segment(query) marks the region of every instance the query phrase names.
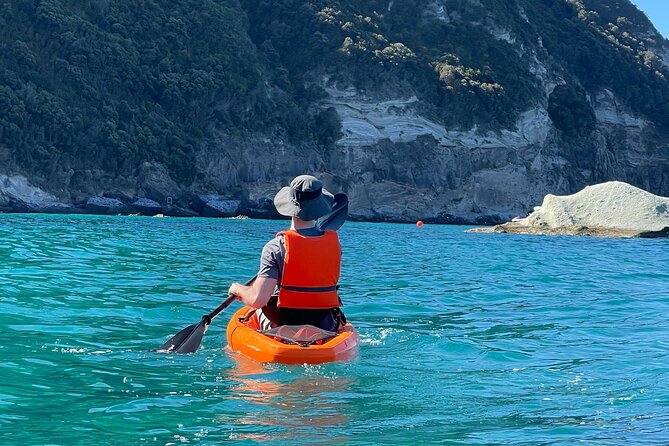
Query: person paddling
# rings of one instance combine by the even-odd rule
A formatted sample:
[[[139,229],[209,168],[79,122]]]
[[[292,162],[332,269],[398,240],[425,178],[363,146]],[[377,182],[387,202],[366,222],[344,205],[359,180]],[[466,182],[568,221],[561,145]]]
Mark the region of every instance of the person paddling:
[[[293,179],[289,186],[283,188],[275,195],[274,204],[280,214],[292,217],[290,229],[280,232],[263,247],[260,262],[260,269],[254,282],[248,286],[233,282],[229,289],[229,294],[237,296],[243,303],[256,309],[256,313],[261,329],[265,330],[282,325],[313,325],[324,330],[335,331],[344,321],[340,308],[341,302],[337,292],[337,284],[340,276],[341,258],[341,248],[336,231],[322,231],[315,226],[315,220],[329,213],[334,202],[334,196],[323,188],[321,182],[312,175],[302,175]]]

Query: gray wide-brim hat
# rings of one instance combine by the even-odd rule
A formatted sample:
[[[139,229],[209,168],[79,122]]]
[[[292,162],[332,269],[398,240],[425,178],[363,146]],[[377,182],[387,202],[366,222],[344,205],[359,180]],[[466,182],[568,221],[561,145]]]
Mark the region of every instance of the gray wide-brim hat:
[[[322,187],[322,183],[316,177],[309,175],[302,175],[295,178],[291,181],[290,186],[284,187],[278,192],[274,198],[274,203],[276,208],[279,213],[286,216],[297,217],[303,220],[315,220],[329,213],[332,209],[334,202],[334,196]]]

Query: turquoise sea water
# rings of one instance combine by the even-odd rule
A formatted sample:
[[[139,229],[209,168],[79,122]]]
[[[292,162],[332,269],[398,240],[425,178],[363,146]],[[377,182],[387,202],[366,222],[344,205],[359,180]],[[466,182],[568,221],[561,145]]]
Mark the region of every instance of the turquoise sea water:
[[[230,281],[245,281],[255,274],[260,247],[285,223],[276,221],[79,216],[1,215],[0,220],[0,436],[2,444],[324,444],[368,445],[387,444],[520,445],[669,445],[669,240],[619,240],[464,233],[465,227],[346,223],[340,231],[344,252],[342,292],[347,315],[361,332],[362,344],[358,358],[352,362],[310,366],[259,365],[225,350],[225,327],[233,308],[226,310],[206,333],[202,349],[193,355],[162,355],[150,351],[221,303]]]

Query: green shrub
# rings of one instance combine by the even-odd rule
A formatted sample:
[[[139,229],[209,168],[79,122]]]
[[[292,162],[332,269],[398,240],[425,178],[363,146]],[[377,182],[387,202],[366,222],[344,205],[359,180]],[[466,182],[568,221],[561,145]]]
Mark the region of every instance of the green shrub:
[[[596,118],[593,110],[588,102],[584,91],[569,85],[560,85],[555,87],[549,98],[548,113],[555,126],[569,136],[576,137],[585,135],[595,129],[596,123]]]

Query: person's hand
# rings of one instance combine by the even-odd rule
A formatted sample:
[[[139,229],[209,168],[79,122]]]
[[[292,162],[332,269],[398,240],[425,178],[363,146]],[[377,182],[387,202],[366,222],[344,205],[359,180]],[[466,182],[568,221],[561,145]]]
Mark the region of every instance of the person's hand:
[[[228,291],[228,295],[230,296],[234,296],[238,299],[236,300],[241,300],[238,289],[239,285],[238,283],[232,283],[229,288]]]

